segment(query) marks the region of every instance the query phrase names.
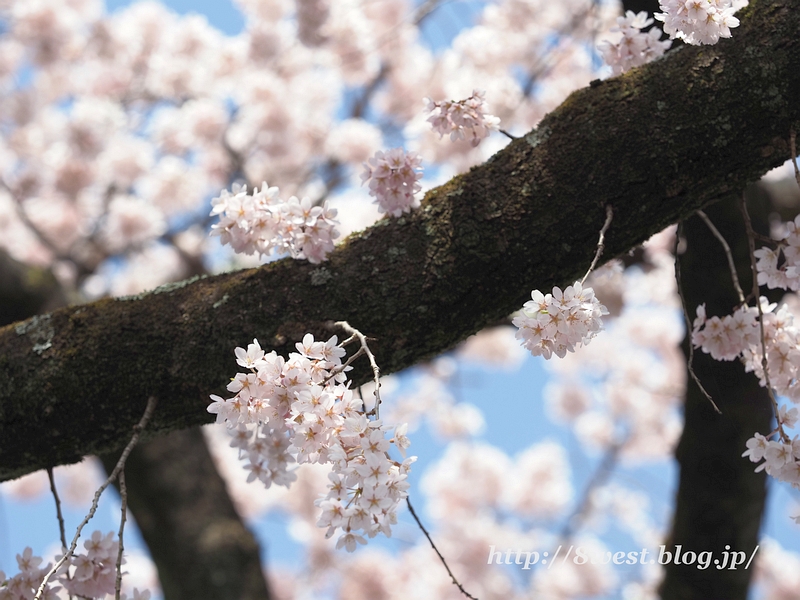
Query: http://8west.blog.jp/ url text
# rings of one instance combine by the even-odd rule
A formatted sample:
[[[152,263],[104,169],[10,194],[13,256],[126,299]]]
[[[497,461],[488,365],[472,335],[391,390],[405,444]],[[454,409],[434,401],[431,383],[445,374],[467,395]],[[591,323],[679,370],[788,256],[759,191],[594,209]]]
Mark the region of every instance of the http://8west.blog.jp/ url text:
[[[749,555],[743,551],[732,551],[727,544],[724,550],[716,553],[709,551],[684,551],[681,545],[676,545],[674,550],[667,550],[663,544],[655,551],[645,548],[640,550],[625,552],[596,551],[587,549],[578,545],[559,545],[553,553],[507,549],[498,551],[492,544],[489,548],[487,564],[520,565],[525,571],[538,564],[548,569],[557,562],[565,563],[570,562],[576,565],[593,564],[633,565],[640,564],[676,564],[693,565],[698,569],[706,569],[712,566],[718,570],[727,569],[732,570],[749,568],[759,548],[757,545]]]

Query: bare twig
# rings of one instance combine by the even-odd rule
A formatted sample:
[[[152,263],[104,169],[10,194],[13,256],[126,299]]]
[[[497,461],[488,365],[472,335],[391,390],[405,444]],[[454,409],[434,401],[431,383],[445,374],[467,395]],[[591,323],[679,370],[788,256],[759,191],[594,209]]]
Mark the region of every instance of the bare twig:
[[[330,372],[330,375],[323,380],[322,384],[326,383],[338,374],[342,372],[349,366],[359,357],[364,354],[363,346],[355,353],[348,358],[347,361]]]
[[[55,501],[57,517],[58,522],[62,552],[66,552],[67,546],[65,528],[65,523],[62,512],[60,499],[56,488],[53,471],[53,467],[48,467],[47,471],[51,492]],[[71,577],[68,571],[66,575],[68,581]],[[70,592],[69,596],[70,600],[74,597]]]
[[[473,600],[477,600],[474,596],[470,595],[456,578],[450,569],[445,559],[434,543],[430,535],[417,515],[408,497],[406,497],[407,505],[412,516],[423,533],[428,540],[431,546],[444,566],[454,585],[456,585],[463,595]]]
[[[118,479],[120,498],[121,496],[121,507],[120,524],[118,536],[119,540],[117,561],[116,566],[115,600],[120,600],[120,596],[122,576],[122,564],[124,548],[123,541],[123,536],[127,513],[127,492],[125,478],[125,473],[124,468],[120,470]]]
[[[351,326],[345,321],[339,321],[334,324],[340,327],[352,335],[357,337],[361,345],[360,350],[351,358],[354,358],[363,351],[368,357],[373,372],[375,387],[374,393],[375,397],[375,407],[374,407],[376,418],[380,418],[379,411],[381,401],[380,396],[380,371],[373,353],[372,353],[367,344],[367,338],[359,331]]]
[[[45,575],[34,596],[34,600],[40,600],[50,579],[74,553],[83,528],[93,517],[97,509],[100,497],[106,488],[116,479],[123,468],[130,453],[138,441],[142,431],[152,416],[157,400],[152,395],[148,400],[145,411],[141,419],[134,427],[134,432],[128,444],[123,451],[114,469],[103,484],[96,491],[89,511],[78,527],[69,548],[66,552]]]
[[[499,129],[498,131],[510,139],[513,140],[519,139],[519,137],[515,136],[504,129]]]
[[[790,134],[790,142],[791,158],[794,170],[796,181],[800,187],[800,168],[799,170],[796,158],[797,157],[796,140],[796,133],[794,129],[791,129]]]
[[[613,209],[610,204],[606,206],[606,219],[600,232],[595,255],[586,273],[580,281],[582,286],[589,275],[594,269],[604,250],[604,245],[605,235],[610,225],[613,218]]]
[[[741,304],[745,304],[745,296],[740,285],[734,261],[730,247],[725,239],[703,210],[698,210],[697,213],[711,231],[714,236],[719,240],[724,249],[734,286],[736,290]]]
[[[65,524],[61,508],[60,499],[56,488],[53,471],[53,467],[48,467],[47,472],[49,480],[51,492],[54,498],[55,502],[58,523],[59,525],[60,538],[62,546],[62,551],[66,551],[67,547],[65,529]]]
[[[778,424],[778,429],[781,440],[787,444],[790,439],[784,430],[780,417],[779,408],[770,380],[766,350],[766,344],[763,317],[763,310],[761,304],[758,281],[758,274],[756,265],[755,250],[755,244],[751,219],[746,206],[746,200],[743,195],[740,205],[747,231],[749,253],[752,275],[752,294],[754,295],[759,317],[759,321],[760,339],[762,358],[761,362],[766,388],[772,404],[776,420]]]
[[[687,308],[685,298],[682,290],[680,264],[678,249],[678,245],[680,240],[683,226],[682,221],[678,226],[676,233],[675,252],[675,274],[678,294],[680,298],[688,339],[689,355],[687,362],[687,369],[691,377],[705,397],[708,399],[717,414],[723,414],[700,381],[693,369],[694,346],[691,339],[692,331],[692,325],[687,312]]]

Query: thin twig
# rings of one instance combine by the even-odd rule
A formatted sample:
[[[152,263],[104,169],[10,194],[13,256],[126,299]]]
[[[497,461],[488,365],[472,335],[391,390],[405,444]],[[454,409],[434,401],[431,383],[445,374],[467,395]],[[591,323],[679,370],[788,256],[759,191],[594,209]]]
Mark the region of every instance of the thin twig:
[[[406,497],[407,505],[412,516],[421,530],[428,540],[431,546],[444,566],[454,585],[456,585],[463,595],[473,600],[477,600],[474,596],[470,595],[456,578],[450,569],[445,559],[434,543],[430,535],[417,515],[408,497]]]
[[[693,369],[694,346],[691,338],[692,334],[692,325],[687,312],[686,301],[682,289],[680,265],[678,247],[683,229],[682,221],[678,226],[676,233],[675,252],[675,274],[678,294],[681,301],[682,311],[685,323],[687,333],[689,350],[689,356],[687,362],[687,369],[691,377],[705,397],[706,397],[714,409],[719,414],[723,414],[700,381]]]
[[[702,210],[698,210],[697,213],[711,231],[714,236],[719,240],[724,249],[726,256],[733,283],[738,295],[740,304],[745,304],[745,296],[740,285],[735,265],[730,246],[725,239],[706,214]]]
[[[790,129],[790,142],[791,158],[794,169],[795,177],[799,187],[800,185],[800,170],[797,163],[796,156],[797,158],[796,141],[796,133],[794,129]]]
[[[504,129],[500,128],[502,129],[498,129],[498,131],[510,139],[513,140],[519,139],[519,137],[515,136]]]
[[[123,541],[123,536],[127,513],[127,493],[124,468],[120,470],[118,479],[120,498],[121,496],[121,509],[120,524],[118,536],[119,545],[116,566],[115,600],[120,600],[120,596],[122,577],[122,564],[124,548]]]
[[[62,558],[47,572],[36,592],[33,600],[40,600],[50,579],[74,553],[83,528],[93,517],[97,509],[100,497],[106,488],[116,479],[123,468],[130,453],[138,441],[142,431],[152,416],[157,400],[152,395],[148,400],[145,411],[141,419],[133,428],[134,432],[129,442],[123,451],[113,471],[95,493],[90,510],[78,527],[69,548]]]
[[[66,551],[67,547],[65,529],[65,523],[61,509],[61,505],[59,495],[58,495],[54,479],[53,468],[48,466],[47,471],[51,492],[54,498],[56,507],[57,518],[59,526],[60,538],[62,546],[62,551]]]
[[[381,402],[380,395],[380,371],[373,353],[372,353],[367,344],[367,338],[361,332],[354,328],[346,321],[338,321],[334,324],[340,327],[352,335],[356,336],[361,344],[361,348],[357,354],[363,350],[367,355],[373,371],[375,386],[374,394],[375,398],[375,407],[374,407],[376,418],[380,418],[379,411]]]
[[[329,376],[325,378],[322,382],[323,385],[340,373],[342,372],[349,366],[359,357],[364,354],[364,349],[359,347],[359,350],[348,358],[346,362],[331,371]]]
[[[65,523],[61,509],[61,502],[56,488],[53,471],[53,467],[48,467],[47,472],[49,480],[51,492],[55,501],[57,517],[58,522],[62,552],[66,552],[67,546],[65,528]],[[66,574],[67,579],[72,580],[68,571]],[[72,600],[73,596],[70,592],[68,598]]]
[[[755,244],[751,219],[747,209],[745,197],[743,195],[740,205],[744,219],[747,232],[749,253],[752,275],[752,292],[754,296],[759,316],[759,321],[760,339],[762,358],[762,369],[764,376],[765,383],[773,408],[776,420],[778,424],[778,429],[781,440],[788,444],[789,438],[783,428],[783,425],[780,419],[779,407],[770,380],[766,350],[766,343],[762,309],[758,281],[758,274],[755,255]]]
[[[596,252],[588,270],[580,282],[582,286],[589,275],[594,269],[604,250],[604,243],[605,235],[610,225],[613,218],[613,209],[610,204],[606,206],[606,219],[600,232]]]

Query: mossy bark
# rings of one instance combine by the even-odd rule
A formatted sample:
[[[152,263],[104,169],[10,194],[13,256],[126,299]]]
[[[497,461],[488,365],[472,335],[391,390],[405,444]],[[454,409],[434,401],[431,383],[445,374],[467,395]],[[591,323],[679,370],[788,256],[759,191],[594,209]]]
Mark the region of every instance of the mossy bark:
[[[394,372],[443,351],[521,306],[532,289],[568,284],[581,276],[590,262],[608,203],[616,215],[607,236],[606,259],[625,252],[656,232],[716,200],[742,191],[747,183],[788,159],[788,132],[800,124],[800,0],[751,3],[734,38],[712,47],[683,47],[660,60],[621,76],[575,92],[531,133],[515,141],[480,166],[427,193],[421,209],[402,218],[386,219],[345,242],[322,266],[284,260],[263,267],[171,285],[134,298],[115,299],[62,309],[0,330],[0,481],[47,466],[71,462],[86,454],[108,452],[125,443],[150,394],[160,398],[149,436],[208,421],[208,393],[221,393],[236,369],[231,349],[257,337],[265,347],[286,354],[306,331],[328,337],[330,321],[345,320],[376,340],[374,348],[384,373]],[[357,381],[369,378],[368,369],[363,364],[354,372]]]

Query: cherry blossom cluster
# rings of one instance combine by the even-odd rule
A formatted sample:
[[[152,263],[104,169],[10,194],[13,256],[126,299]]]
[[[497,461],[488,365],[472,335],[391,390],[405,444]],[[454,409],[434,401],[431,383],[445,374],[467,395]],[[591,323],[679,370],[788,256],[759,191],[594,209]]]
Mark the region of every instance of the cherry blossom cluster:
[[[689,44],[697,45],[704,44],[710,45],[716,44],[720,38],[728,38],[732,35],[730,29],[739,26],[739,20],[733,16],[738,10],[748,5],[748,0],[660,0],[661,13],[655,13],[655,19],[664,22],[664,31],[670,35],[670,39],[680,38]]]
[[[742,456],[747,457],[754,463],[760,463],[756,468],[756,473],[764,470],[770,475],[781,481],[788,482],[794,487],[800,489],[800,439],[796,436],[791,441],[787,439],[770,440],[769,437],[757,433],[746,442],[747,449]],[[797,408],[793,408],[787,411],[785,409],[781,411],[782,424],[792,428],[796,424],[798,416]],[[777,434],[777,430],[772,435]]]
[[[697,307],[697,317],[693,322],[692,342],[715,359],[729,361],[741,357],[747,370],[755,372],[762,384],[766,384],[762,366],[762,351],[758,307],[741,306],[730,315],[707,318],[704,304]],[[800,383],[797,378],[800,365],[800,330],[794,323],[794,317],[785,303],[776,310],[777,305],[762,297],[761,301],[767,362],[771,384],[778,394],[788,397],[794,402],[800,401]]]
[[[516,336],[534,356],[543,355],[547,360],[554,354],[562,358],[569,352],[573,352],[578,346],[587,344],[603,327],[601,317],[609,312],[596,298],[592,288],[583,288],[580,282],[576,281],[572,286],[568,286],[563,292],[559,287],[554,287],[552,293],[543,294],[538,290],[533,290],[531,294],[532,299],[524,304],[520,314],[513,319],[513,324],[518,327]]]
[[[427,119],[431,124],[434,131],[440,134],[440,138],[448,134],[452,141],[469,139],[472,146],[478,146],[484,137],[488,137],[492,130],[498,130],[500,120],[496,116],[488,114],[484,91],[474,90],[472,95],[466,99],[458,101],[447,100],[443,101],[435,101],[426,97],[426,111],[432,115]]]
[[[407,153],[401,148],[396,148],[385,152],[379,151],[363,165],[365,169],[361,176],[363,184],[369,182],[370,195],[374,197],[380,212],[398,216],[420,205],[416,194],[422,189],[417,180],[422,179],[421,157],[414,152]]]
[[[731,315],[707,318],[704,305],[699,305],[693,326],[692,343],[717,360],[728,360],[741,359],[747,371],[753,371],[765,387],[767,383],[762,363],[762,351],[758,309],[750,306],[741,306]],[[787,397],[794,403],[800,402],[800,382],[798,378],[800,366],[800,331],[794,323],[792,314],[785,304],[776,310],[776,304],[769,304],[766,298],[762,297],[761,302],[769,383],[779,395]],[[785,429],[794,427],[798,417],[798,409],[779,405],[777,414],[778,428],[767,436],[757,433],[747,441],[747,451],[742,455],[749,457],[752,462],[766,460],[757,467],[757,471],[765,470],[772,476],[787,482],[800,489],[800,440],[796,437],[790,441]],[[778,440],[768,439],[777,434]]]
[[[784,224],[784,232],[780,237],[780,242],[776,251],[764,246],[754,252],[757,259],[758,285],[766,285],[769,289],[780,288],[796,291],[800,288],[800,230],[800,215],[792,221]]]
[[[50,569],[52,565],[48,564],[41,568],[38,567],[43,561],[42,557],[34,556],[30,547],[26,547],[22,554],[16,554],[19,572],[12,577],[8,578],[3,571],[0,571],[0,600],[28,600],[33,598],[42,581]],[[60,597],[59,593],[62,588],[49,582],[43,595],[44,599],[51,600]]]
[[[211,215],[220,217],[220,221],[212,226],[211,235],[219,235],[223,244],[229,244],[237,253],[269,255],[274,251],[280,254],[287,253],[297,259],[306,259],[312,263],[321,263],[334,248],[333,240],[339,235],[336,229],[336,210],[328,207],[327,201],[321,206],[314,206],[309,198],[305,197],[301,200],[294,196],[286,200],[280,199],[278,187],[269,187],[265,181],[260,190],[256,189],[250,195],[245,186],[234,185],[231,193],[224,189],[220,196],[213,199]]]
[[[620,74],[634,67],[642,65],[662,55],[671,45],[671,40],[660,41],[661,30],[654,27],[647,32],[640,31],[653,23],[653,19],[647,17],[647,11],[636,13],[628,10],[624,17],[617,17],[617,26],[611,29],[611,32],[619,32],[623,35],[617,43],[603,41],[598,46],[605,62],[612,67],[614,75]]]
[[[67,594],[84,598],[102,598],[115,593],[116,573],[119,543],[112,531],[104,535],[99,531],[94,531],[90,539],[84,541],[85,553],[73,554],[66,565],[62,566],[57,572],[58,582],[62,585],[56,585],[51,581],[46,585],[41,596],[42,600],[54,600],[63,597]],[[31,547],[26,547],[22,554],[16,555],[19,570],[18,574],[9,578],[0,570],[0,600],[31,600],[37,591],[52,565],[48,564],[40,568],[43,561],[42,557],[34,556]],[[150,591],[140,591],[133,589],[133,600],[149,600]]]
[[[388,451],[392,443],[404,455],[409,443],[405,424],[396,428],[393,436],[389,436],[384,422],[374,417],[378,411],[365,411],[364,404],[348,387],[345,372],[350,367],[340,361],[346,352],[335,335],[326,342],[317,341],[307,333],[287,360],[273,352],[265,353],[256,339],[246,349],[236,348],[237,363],[249,371],[238,373],[226,388],[236,396],[228,399],[213,395],[208,411],[217,415],[217,423],[226,423],[233,438],[232,444],[247,461],[248,481],[259,479],[268,487],[273,483],[287,487],[296,477],[291,464],[318,463],[331,465],[327,495],[316,502],[323,512],[317,525],[327,528],[327,537],[331,537],[339,528],[343,531],[336,545],[353,552],[357,544],[367,543],[363,536],[373,537],[380,532],[390,536],[398,505],[406,496],[408,471],[415,457],[398,462],[389,457]]]
[[[116,563],[118,555],[119,543],[113,532],[108,532],[105,536],[99,531],[94,531],[90,539],[84,541],[85,554],[73,554],[69,560],[70,570],[74,569],[69,578],[61,577],[62,583],[71,595],[93,598],[115,593]]]

